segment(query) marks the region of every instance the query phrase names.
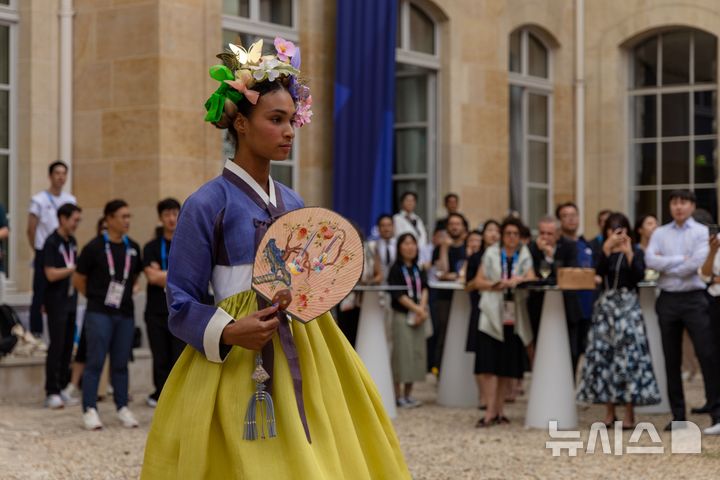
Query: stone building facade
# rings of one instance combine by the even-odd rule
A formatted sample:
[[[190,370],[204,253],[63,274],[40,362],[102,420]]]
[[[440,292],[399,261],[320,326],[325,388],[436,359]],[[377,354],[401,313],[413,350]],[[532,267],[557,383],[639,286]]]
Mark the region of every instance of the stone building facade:
[[[422,191],[421,212],[428,221],[440,213],[443,194],[452,191],[461,195],[461,207],[473,225],[516,209],[531,223],[562,201],[575,200],[583,207],[584,229],[594,234],[594,213],[601,208],[623,210],[633,217],[648,212],[662,214],[663,194],[678,185],[696,189],[704,207],[717,215],[717,38],[720,34],[720,7],[715,0],[660,2],[645,0],[399,0],[397,65],[396,170],[392,180],[398,194],[406,188]],[[303,50],[303,70],[314,92],[314,122],[299,133],[292,162],[274,167],[274,175],[293,185],[310,204],[331,206],[336,0],[0,0],[0,94],[0,149],[0,201],[6,201],[12,230],[9,246],[9,287],[20,293],[29,290],[31,250],[25,232],[28,201],[32,193],[47,187],[47,164],[61,156],[63,142],[71,142],[72,189],[85,213],[79,241],[88,241],[105,202],[119,196],[129,201],[134,216],[130,234],[141,243],[150,239],[156,222],[155,203],[167,195],[182,199],[219,171],[223,160],[223,135],[203,121],[203,103],[216,86],[206,73],[224,42],[273,37],[275,33],[297,42]],[[64,138],[61,71],[71,61],[71,138]],[[71,59],[61,53],[62,18],[72,18]]]

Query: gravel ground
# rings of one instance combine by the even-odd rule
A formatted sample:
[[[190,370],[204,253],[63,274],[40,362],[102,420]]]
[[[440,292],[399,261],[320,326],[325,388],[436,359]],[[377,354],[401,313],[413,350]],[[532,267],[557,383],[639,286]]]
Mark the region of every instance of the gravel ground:
[[[670,455],[669,450],[669,434],[660,432],[666,451],[664,455],[605,455],[600,448],[593,454],[578,453],[576,457],[563,456],[556,458],[544,446],[549,437],[546,431],[527,430],[522,426],[527,399],[522,397],[505,412],[512,424],[480,430],[473,427],[481,412],[475,409],[450,409],[434,405],[435,381],[431,380],[418,386],[416,396],[426,404],[418,409],[400,411],[395,425],[414,479],[475,479],[556,478],[580,475],[586,478],[641,478],[705,479],[718,478],[720,470],[720,437],[703,436],[702,453],[697,455]],[[138,399],[131,406],[141,423],[141,428],[132,430],[123,429],[115,418],[111,402],[101,402],[99,410],[107,428],[100,432],[86,432],[81,429],[80,407],[73,407],[58,411],[49,411],[35,404],[0,405],[0,479],[111,479],[138,478],[147,431],[153,412]],[[590,423],[604,416],[604,408],[594,406],[589,408],[579,408],[579,421],[582,428],[582,438],[586,442]],[[697,379],[685,385],[689,405],[700,405],[704,399],[701,380]],[[650,421],[660,430],[671,419],[669,415],[638,415],[638,421]],[[703,429],[710,422],[707,415],[689,417]],[[623,432],[626,443],[631,432]],[[645,433],[642,444],[650,444]]]

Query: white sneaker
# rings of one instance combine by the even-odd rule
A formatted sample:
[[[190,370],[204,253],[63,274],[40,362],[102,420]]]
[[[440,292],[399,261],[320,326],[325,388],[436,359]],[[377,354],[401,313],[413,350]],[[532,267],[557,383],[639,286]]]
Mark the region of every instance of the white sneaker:
[[[48,349],[48,345],[43,341],[41,337],[35,337],[35,352],[42,353],[47,353]]]
[[[703,429],[703,433],[707,435],[720,435],[720,422],[716,423],[710,427]]]
[[[66,406],[74,406],[79,404],[80,400],[75,394],[77,390],[73,384],[68,384],[68,386],[59,393]]]
[[[409,408],[416,408],[422,405],[422,402],[412,397],[406,397],[406,407]]]
[[[148,407],[152,408],[156,408],[158,404],[158,401],[153,398],[149,396],[146,399],[146,403]]]
[[[88,408],[86,412],[83,414],[83,418],[84,428],[87,430],[99,430],[103,428],[103,425],[95,408]]]
[[[117,413],[118,419],[122,422],[123,427],[128,428],[135,428],[139,426],[138,422],[132,412],[126,407],[122,407]]]
[[[45,403],[46,407],[50,409],[61,409],[66,405],[60,395],[52,394],[47,397]]]

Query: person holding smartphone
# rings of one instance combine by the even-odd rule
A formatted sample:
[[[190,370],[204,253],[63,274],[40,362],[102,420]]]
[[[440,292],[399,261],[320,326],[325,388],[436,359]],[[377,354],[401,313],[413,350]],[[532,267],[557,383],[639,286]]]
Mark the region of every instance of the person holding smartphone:
[[[634,406],[660,403],[660,393],[654,374],[643,317],[637,294],[638,283],[643,280],[645,268],[643,251],[631,240],[629,219],[620,213],[611,213],[607,218],[602,234],[604,241],[597,260],[597,273],[602,279],[602,292],[594,306],[592,321],[585,353],[585,360],[577,397],[581,402],[606,404],[605,426],[610,427],[616,419],[615,414],[615,405],[626,405],[622,429],[635,429]]]
[[[700,268],[698,272],[702,280],[708,284],[707,292],[710,298],[709,312],[713,329],[715,345],[720,344],[720,255],[717,254],[720,249],[719,225],[714,224],[708,226],[709,234],[709,252],[703,264]],[[693,413],[709,413],[712,407],[708,401],[705,405],[699,408],[693,408]],[[720,434],[720,424],[717,423],[707,429],[705,433]]]
[[[694,220],[692,216],[696,207],[696,195],[688,190],[675,190],[670,193],[668,200],[672,221],[656,229],[651,238],[646,254],[646,265],[659,273],[658,286],[661,290],[656,305],[662,339],[668,385],[668,393],[674,421],[682,422],[686,420],[686,411],[681,372],[682,350],[682,332],[687,329],[694,347],[702,370],[707,404],[712,406],[709,412],[712,424],[705,430],[705,434],[720,434],[720,379],[716,376],[720,366],[720,359],[713,338],[713,327],[708,311],[709,303],[706,293],[706,284],[697,273],[708,257],[708,228]],[[665,430],[671,430],[685,424],[670,422]]]

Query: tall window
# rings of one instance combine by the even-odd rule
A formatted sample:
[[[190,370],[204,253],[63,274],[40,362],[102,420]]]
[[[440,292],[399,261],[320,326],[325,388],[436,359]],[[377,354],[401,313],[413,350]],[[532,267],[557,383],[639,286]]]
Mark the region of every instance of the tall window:
[[[539,219],[551,210],[552,194],[552,132],[551,125],[552,87],[550,69],[550,52],[538,36],[525,27],[514,31],[510,36],[509,55],[509,76],[510,90],[509,94],[510,172],[510,208],[520,213],[525,222],[534,227]]]
[[[16,55],[16,41],[18,16],[16,8],[17,4],[15,0],[0,0],[0,203],[7,213],[8,221],[13,221],[11,212],[14,207],[14,184],[11,180],[16,162],[16,151],[14,133],[15,126],[16,98],[15,78],[17,74],[16,69],[17,64]],[[10,247],[7,241],[2,241],[3,258],[9,259],[10,263],[15,261],[7,254]],[[9,271],[9,261],[4,261],[3,266],[5,273]]]
[[[437,126],[436,113],[437,75],[440,65],[438,55],[438,29],[432,17],[410,0],[402,0],[399,4],[396,52],[396,96],[394,136],[393,188],[394,208],[398,211],[400,197],[406,190],[418,193],[418,204],[416,212],[428,224],[434,219],[436,168],[436,148]]]
[[[717,168],[717,39],[712,35],[696,30],[684,29],[667,32],[645,39],[631,50],[629,108],[631,113],[630,172],[631,205],[635,216],[651,213],[659,216],[663,222],[669,221],[668,198],[670,192],[678,188],[693,190],[698,198],[698,208],[705,208],[717,219],[717,196],[716,192]]]
[[[273,48],[273,42],[276,35],[298,44],[299,37],[297,29],[297,6],[294,0],[223,0],[222,39],[222,48],[226,49],[228,43],[238,44],[247,48],[261,37],[264,41],[263,53],[270,53]],[[298,173],[298,129],[296,135],[292,152],[288,160],[284,161],[274,161],[271,165],[271,177],[292,188],[297,183]],[[225,134],[223,144],[223,159],[230,158],[234,155],[234,146]]]

